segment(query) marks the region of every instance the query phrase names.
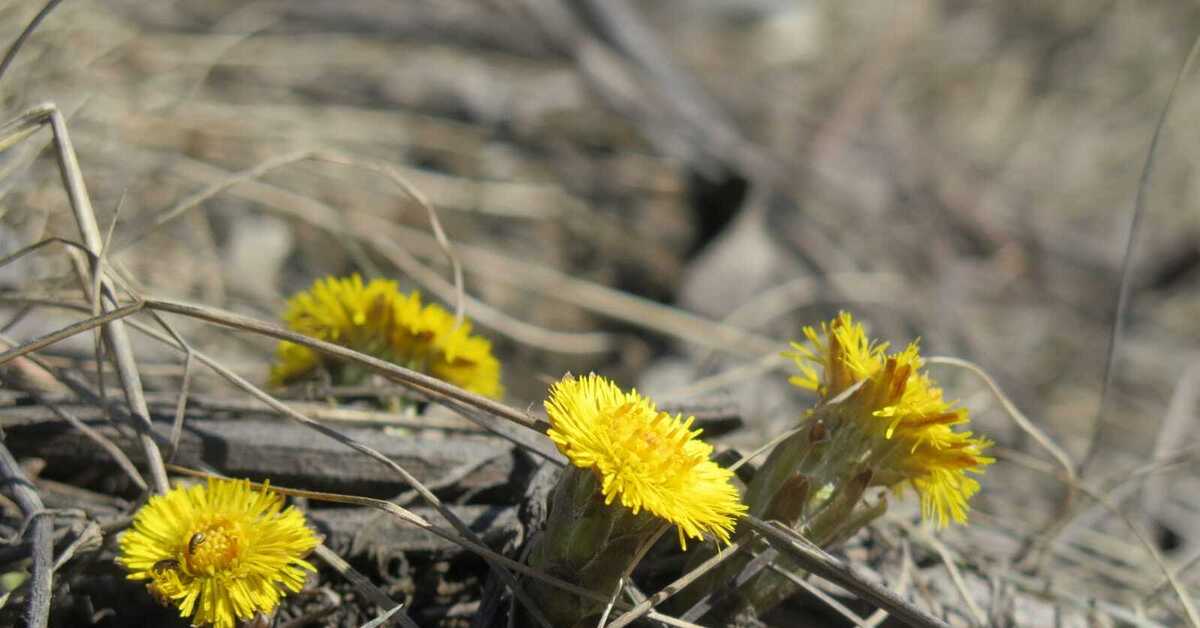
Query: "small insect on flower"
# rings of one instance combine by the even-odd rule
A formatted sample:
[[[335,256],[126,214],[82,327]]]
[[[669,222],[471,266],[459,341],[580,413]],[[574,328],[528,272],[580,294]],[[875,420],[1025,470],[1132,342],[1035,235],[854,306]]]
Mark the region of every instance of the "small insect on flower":
[[[179,569],[180,565],[179,561],[174,559],[164,559],[157,562],[151,567],[151,571],[156,575],[160,575],[168,571]]]
[[[282,496],[265,487],[255,488],[247,481],[211,479],[205,484],[177,487],[166,494],[152,497],[135,515],[132,526],[121,536],[118,563],[128,571],[129,580],[145,581],[148,590],[160,603],[177,605],[182,618],[190,618],[194,626],[233,628],[237,622],[274,611],[285,593],[299,591],[313,566],[304,559],[319,541],[305,524],[304,514],[292,507],[284,508]]]
[[[677,526],[680,544],[686,550],[686,538],[701,539],[706,532],[728,544],[736,520],[747,510],[731,480],[734,473],[719,466],[709,458],[714,448],[697,438],[701,431],[690,429],[695,417],[685,419],[658,411],[653,402],[633,392],[625,393],[607,379],[592,374],[581,378],[567,377],[554,385],[545,404],[552,427],[547,433],[557,447],[577,467],[592,470],[600,477],[605,503],[610,504],[619,497],[621,504],[636,514],[643,509]]]
[[[188,540],[188,555],[190,556],[195,554],[199,546],[206,538],[204,532],[197,532]]]

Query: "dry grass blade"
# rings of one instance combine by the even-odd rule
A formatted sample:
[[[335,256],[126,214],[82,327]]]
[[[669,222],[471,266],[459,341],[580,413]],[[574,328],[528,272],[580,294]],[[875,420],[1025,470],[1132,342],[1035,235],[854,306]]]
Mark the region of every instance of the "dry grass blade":
[[[63,340],[101,326],[127,317],[144,309],[144,303],[136,302],[108,311],[102,315],[85,319],[44,335],[0,353],[0,365],[33,352],[38,351]]]
[[[465,292],[462,265],[441,224],[436,211],[420,190],[408,182],[396,169],[385,163],[376,161],[368,161],[337,153],[322,152],[315,155],[314,158],[367,170],[385,176],[395,184],[425,211],[436,240],[450,264],[452,269],[455,294],[454,302],[456,323],[461,325],[464,319]]]
[[[98,445],[109,454],[117,465],[141,491],[149,490],[149,486],[136,467],[123,450],[110,440],[89,426],[71,413],[62,409],[56,404],[39,399],[39,401],[57,415]]]
[[[52,520],[46,516],[42,501],[7,448],[0,442],[0,474],[20,508],[27,522],[32,555],[32,563],[26,620],[28,628],[44,628],[48,622],[51,598],[53,573],[53,557]]]
[[[853,568],[818,548],[809,545],[804,539],[793,532],[748,515],[742,520],[764,538],[777,550],[790,556],[807,570],[848,590],[869,602],[887,610],[894,617],[916,628],[948,628],[948,624],[900,598],[890,591],[858,575]]]
[[[545,432],[549,424],[491,399],[472,393],[438,379],[332,343],[322,341],[264,322],[213,308],[163,299],[146,298],[142,303],[150,309],[182,315],[235,329],[239,329],[305,346],[330,356],[355,363],[368,368],[386,378],[436,398],[450,398],[538,432]],[[1,364],[5,354],[0,354]]]
[[[194,355],[190,347],[185,355],[184,368],[184,375],[182,379],[178,401],[175,412],[170,439],[170,446],[168,457],[172,457],[177,450],[182,431],[190,390],[193,372],[193,365]]]
[[[48,125],[52,131],[59,171],[84,242],[93,259],[100,260],[104,244],[63,116],[53,104],[45,104],[30,109],[5,126],[0,133],[0,146],[7,147],[11,145],[11,138],[22,138],[38,128]],[[120,316],[105,322],[103,329],[132,414],[136,418],[134,425],[149,465],[155,490],[161,493],[168,489],[167,478],[157,446],[149,434],[149,416],[135,359]],[[116,295],[111,281],[103,276],[101,263],[96,263],[95,272],[102,275],[100,300],[105,311],[118,311]]]
[[[49,0],[46,4],[31,20],[14,41],[7,50],[2,60],[0,60],[0,79],[3,79],[3,77],[15,59],[17,54],[23,45],[38,27],[63,0]]]
[[[85,548],[89,548],[93,552],[102,545],[104,540],[100,525],[93,521],[88,521],[83,529],[55,559],[53,568],[56,572],[80,551]]]
[[[382,609],[392,608],[394,610],[386,615],[390,617],[393,613],[400,611],[401,606],[392,600],[387,594],[377,587],[367,578],[356,570],[340,556],[335,552],[323,544],[319,544],[314,550],[314,554],[324,562],[336,570],[374,603]],[[411,628],[417,625],[405,613],[400,612],[396,619],[405,626]]]
[[[253,168],[235,173],[230,173],[199,161],[180,159],[178,168],[183,176],[208,184],[207,189],[190,196],[162,214],[148,227],[122,245],[118,250],[136,242],[170,219],[225,191],[260,204],[279,214],[299,220],[325,231],[340,242],[357,239],[374,249],[403,272],[447,302],[458,302],[458,287],[418,261],[405,247],[399,245],[388,234],[392,227],[389,222],[364,214],[358,216],[357,224],[348,225],[341,212],[317,200],[258,181],[260,177],[273,170],[314,157],[315,151],[302,151],[268,160]],[[528,345],[551,352],[587,354],[608,352],[614,346],[610,335],[598,332],[571,333],[544,329],[508,315],[467,294],[462,294],[463,302],[478,323]]]
[[[986,614],[979,606],[968,590],[957,564],[948,547],[938,539],[921,528],[901,519],[900,524],[909,534],[918,538],[926,545],[933,548],[938,555],[950,576],[955,588],[974,621],[975,625],[983,626],[988,624],[988,619]]]
[[[1139,544],[1155,564],[1156,569],[1165,577],[1165,582],[1176,595],[1188,624],[1194,627],[1200,626],[1200,618],[1188,591],[1178,577],[1178,573],[1169,567],[1157,547],[1127,514],[1109,496],[1111,488],[1096,489],[1077,481],[1073,488],[1081,494],[1090,498],[1108,512],[1117,516],[1128,530],[1132,533]],[[1124,481],[1135,479],[1162,467],[1164,462],[1155,462],[1132,473],[1120,474]],[[1027,468],[1051,474],[1051,467],[1040,461],[1029,459]],[[1048,553],[1064,527],[1054,530],[1054,537],[1046,537],[1044,548]],[[1076,518],[1077,512],[1072,512],[1059,520],[1068,524]],[[1190,454],[1195,452],[1180,452]]]
[[[1197,35],[1189,52],[1175,79],[1156,123],[1139,180],[1120,271],[1118,294],[1114,318],[1106,351],[1099,403],[1090,439],[1080,466],[1081,474],[1087,470],[1098,452],[1104,423],[1105,412],[1115,373],[1116,349],[1121,340],[1132,281],[1133,251],[1146,206],[1148,192],[1162,131],[1173,108],[1178,88],[1200,54],[1200,35]]]
[[[684,575],[671,583],[658,592],[641,602],[609,624],[607,628],[621,628],[646,615],[656,606],[685,588],[694,581],[718,566],[744,549],[745,541],[737,540]]]
[[[1161,553],[1154,544],[1139,528],[1131,518],[1105,495],[1092,490],[1080,484],[1079,489],[1085,494],[1103,505],[1106,509],[1120,517],[1123,522],[1151,557],[1174,591],[1183,609],[1185,618],[1192,628],[1200,628],[1200,613],[1198,613],[1190,593],[1180,580],[1174,570],[1169,567],[1164,560]]]
[[[407,626],[417,626],[408,617],[401,612],[402,606],[398,605],[386,611],[378,617],[362,625],[360,628],[376,628],[380,626],[386,625],[392,616],[398,616],[403,624]]]
[[[848,620],[858,628],[866,628],[866,621],[843,604],[811,583],[806,579],[779,567],[771,563],[767,568],[789,580],[835,610],[839,614]]]
[[[930,364],[943,364],[962,368],[976,375],[984,382],[1012,420],[1026,433],[1055,458],[1061,466],[1069,484],[1075,483],[1077,479],[1074,463],[1069,454],[1018,409],[1014,403],[1003,392],[993,378],[975,363],[960,358],[932,356],[925,360]]]
[[[1180,376],[1173,391],[1152,452],[1152,461],[1163,462],[1169,460],[1180,444],[1185,442],[1195,420],[1195,410],[1200,400],[1200,362],[1195,362],[1184,370]],[[1151,516],[1158,516],[1167,498],[1169,480],[1165,475],[1154,478],[1147,478],[1142,499],[1143,508]]]

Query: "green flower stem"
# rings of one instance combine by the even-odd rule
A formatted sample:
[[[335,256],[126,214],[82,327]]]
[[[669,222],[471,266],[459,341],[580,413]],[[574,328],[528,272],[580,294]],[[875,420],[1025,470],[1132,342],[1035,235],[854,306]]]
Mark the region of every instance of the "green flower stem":
[[[550,498],[546,525],[541,537],[535,541],[529,557],[530,566],[603,595],[610,596],[621,578],[631,572],[645,549],[661,532],[661,522],[644,512],[636,515],[618,504],[605,504],[599,481],[592,471],[569,466],[564,471]],[[595,626],[593,617],[603,610],[604,605],[569,594],[535,579],[526,584],[529,594],[554,626]]]

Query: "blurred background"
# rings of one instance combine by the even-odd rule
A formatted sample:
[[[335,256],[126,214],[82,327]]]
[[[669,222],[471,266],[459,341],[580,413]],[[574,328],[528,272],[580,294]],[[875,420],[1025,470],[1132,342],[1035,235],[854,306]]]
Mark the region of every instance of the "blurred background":
[[[817,2],[773,0],[430,0],[141,2],[65,1],[32,36],[0,83],[0,119],[47,100],[64,110],[103,229],[116,220],[109,258],[146,294],[198,302],[273,321],[287,297],[319,277],[356,272],[392,278],[446,304],[455,301],[449,264],[424,211],[396,181],[403,180],[430,201],[465,272],[466,312],[495,343],[512,407],[539,407],[548,383],[566,372],[598,371],[664,400],[734,405],[746,425],[718,440],[746,452],[789,427],[809,400],[787,383],[786,342],[846,308],[895,345],[920,337],[925,353],[972,360],[1109,495],[1144,526],[1175,565],[1197,556],[1200,486],[1192,459],[1138,476],[1130,471],[1194,443],[1200,368],[1200,124],[1200,89],[1192,72],[1183,76],[1147,173],[1147,151],[1174,82],[1200,30],[1200,6],[1184,2]],[[1002,563],[1055,514],[1067,493],[1049,455],[1016,426],[979,377],[938,364],[930,372],[971,412],[976,431],[996,439],[1001,460],[986,476],[975,525],[946,535]],[[1055,556],[1068,591],[1130,603],[1155,589],[1161,577],[1114,513],[1094,508],[1068,528]],[[0,255],[50,236],[78,237],[45,133],[0,155]],[[188,340],[255,382],[264,382],[275,343],[179,319]],[[60,249],[0,269],[5,289],[54,296],[74,287]],[[150,343],[138,347],[150,387],[178,390],[182,359]],[[1122,267],[1128,261],[1129,302],[1103,409],[1100,401]],[[6,47],[43,5],[29,0],[0,0],[0,40]],[[48,309],[5,330],[26,339],[76,319]],[[57,350],[88,360],[93,340],[85,334]],[[1128,247],[1139,180],[1148,177],[1137,232]],[[194,390],[229,390],[221,381],[197,371]]]

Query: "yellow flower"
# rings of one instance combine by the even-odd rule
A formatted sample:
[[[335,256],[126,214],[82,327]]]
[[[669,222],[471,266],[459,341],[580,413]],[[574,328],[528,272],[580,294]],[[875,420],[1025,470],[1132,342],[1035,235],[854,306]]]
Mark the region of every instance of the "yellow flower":
[[[967,410],[946,402],[940,389],[922,370],[923,364],[917,343],[910,343],[903,351],[887,354],[888,344],[871,342],[862,326],[843,311],[831,322],[823,325],[820,333],[808,326],[804,330],[808,345],[793,343],[794,352],[785,353],[796,361],[802,373],[789,381],[798,386],[816,391],[823,402],[828,402],[856,385],[860,386],[839,404],[844,409],[838,414],[863,436],[855,445],[866,456],[879,481],[898,487],[907,480],[921,496],[923,515],[945,526],[949,520],[966,523],[969,498],[978,490],[980,484],[966,473],[979,473],[995,460],[981,453],[992,444],[987,439],[973,437],[971,432],[956,432],[951,427],[969,422]],[[829,425],[831,431],[845,426]]]
[[[129,580],[146,581],[149,591],[162,602],[176,604],[183,618],[191,618],[193,625],[233,628],[237,621],[251,619],[256,612],[266,614],[274,610],[285,593],[301,590],[307,572],[315,569],[304,558],[319,542],[305,523],[303,513],[291,507],[283,509],[283,497],[264,488],[256,489],[247,481],[211,479],[205,484],[175,488],[166,494],[152,497],[136,514],[131,528],[121,536],[118,561],[129,573]]]
[[[465,319],[461,324],[456,323],[453,315],[436,305],[431,305],[424,308],[423,319],[433,337],[433,349],[428,368],[430,375],[481,395],[499,399],[503,394],[503,388],[500,383],[500,363],[492,354],[490,341],[486,338],[471,334],[471,323]]]
[[[482,395],[499,398],[503,393],[498,360],[492,355],[490,341],[480,336],[472,335],[470,321],[456,322],[454,316],[437,304],[422,305],[420,293],[401,294],[395,281],[375,279],[365,284],[356,273],[348,278],[328,278],[316,281],[311,289],[297,294],[289,300],[282,318],[289,329],[426,373]],[[323,365],[333,373],[339,373],[339,364],[326,362],[316,351],[283,340],[277,347],[277,364],[271,369],[270,382],[275,386],[306,378]]]
[[[552,427],[547,433],[557,447],[577,467],[593,470],[599,478],[606,505],[619,497],[622,505],[636,514],[643,509],[677,526],[681,546],[685,549],[687,537],[701,539],[706,531],[727,544],[737,518],[747,511],[731,481],[733,473],[710,460],[713,447],[696,438],[702,430],[690,430],[694,417],[685,420],[657,410],[653,402],[638,395],[636,391],[625,393],[607,379],[592,374],[578,379],[568,376],[553,386],[545,405]]]
[[[795,351],[784,354],[794,359],[802,374],[788,379],[796,386],[816,391],[823,401],[828,401],[877,370],[882,366],[884,353],[889,345],[885,343],[872,344],[865,332],[861,323],[855,323],[847,312],[843,312],[830,324],[822,323],[820,336],[811,326],[804,327],[803,332],[809,342],[808,346],[796,342],[791,343]]]
[[[983,449],[990,445],[990,441],[972,436],[971,432],[954,432],[948,426],[938,425],[927,431],[914,431],[897,439],[901,442],[897,459],[891,463],[905,472],[921,497],[923,518],[936,520],[942,528],[951,520],[960,523],[966,523],[969,498],[979,490],[980,484],[965,472],[982,473],[985,466],[994,460],[982,454]]]
[[[287,303],[283,316],[284,323],[290,330],[379,357],[390,352],[389,334],[393,326],[395,306],[398,294],[395,282],[379,279],[373,280],[365,285],[359,275],[355,274],[350,277],[340,279],[332,277],[317,280],[310,290],[297,293]],[[272,384],[281,385],[300,379],[310,374],[323,364],[321,356],[308,348],[282,340],[277,347],[278,363],[272,370],[270,379]]]

